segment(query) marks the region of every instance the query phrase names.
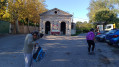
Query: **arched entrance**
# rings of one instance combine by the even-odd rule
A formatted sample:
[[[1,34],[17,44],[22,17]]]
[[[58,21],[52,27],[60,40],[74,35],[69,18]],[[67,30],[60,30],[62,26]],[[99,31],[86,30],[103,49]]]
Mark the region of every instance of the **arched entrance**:
[[[50,34],[50,22],[48,20],[45,24],[45,34]]]
[[[61,32],[64,36],[66,33],[66,23],[65,22],[61,22]]]

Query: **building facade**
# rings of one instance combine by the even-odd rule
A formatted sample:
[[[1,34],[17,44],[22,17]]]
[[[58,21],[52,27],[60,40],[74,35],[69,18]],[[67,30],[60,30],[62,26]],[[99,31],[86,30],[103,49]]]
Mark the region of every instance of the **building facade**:
[[[71,29],[72,19],[72,15],[59,9],[55,8],[54,9],[47,11],[41,14],[40,15],[40,32],[44,34],[53,35],[71,35]]]

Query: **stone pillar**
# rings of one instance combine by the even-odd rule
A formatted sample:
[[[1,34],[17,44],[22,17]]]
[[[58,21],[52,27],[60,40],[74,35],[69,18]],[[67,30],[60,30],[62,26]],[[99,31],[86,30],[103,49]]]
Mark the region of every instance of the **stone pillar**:
[[[66,35],[68,35],[68,21],[65,21],[66,25]]]
[[[41,26],[43,34],[45,34],[45,25],[46,21],[42,21],[42,25]]]
[[[61,35],[61,21],[58,21],[58,29]]]
[[[69,35],[71,35],[71,22],[69,22]]]
[[[54,21],[51,21],[50,24],[50,34],[51,34]]]
[[[66,35],[71,35],[71,22],[67,21],[66,24]]]

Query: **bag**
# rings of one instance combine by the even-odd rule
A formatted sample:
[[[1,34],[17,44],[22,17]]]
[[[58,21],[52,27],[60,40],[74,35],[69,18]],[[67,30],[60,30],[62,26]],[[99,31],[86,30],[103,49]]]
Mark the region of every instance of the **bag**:
[[[44,53],[41,47],[38,47],[37,51],[33,54],[33,60],[36,62],[41,61],[39,60],[43,59],[44,55],[45,57],[45,51]]]
[[[93,40],[94,38],[93,34],[94,36],[94,33],[93,32],[89,32],[86,37],[87,40]]]

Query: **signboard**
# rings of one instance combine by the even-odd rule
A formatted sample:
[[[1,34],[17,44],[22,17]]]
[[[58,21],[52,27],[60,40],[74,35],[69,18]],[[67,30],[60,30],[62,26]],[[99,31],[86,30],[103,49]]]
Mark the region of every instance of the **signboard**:
[[[59,32],[59,30],[58,27],[59,29],[58,23],[53,23],[52,30],[52,32]]]

